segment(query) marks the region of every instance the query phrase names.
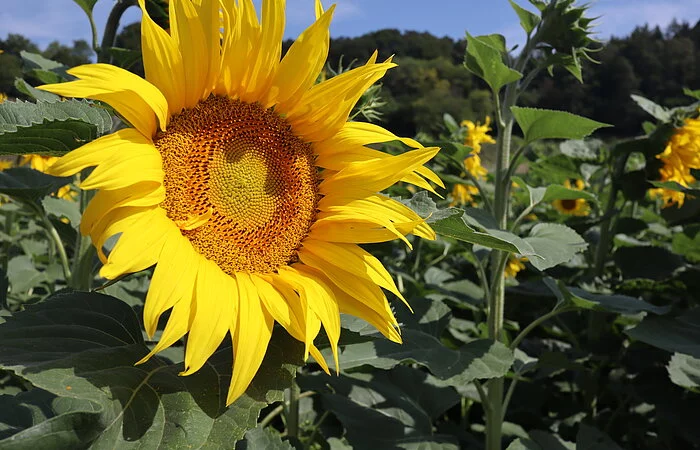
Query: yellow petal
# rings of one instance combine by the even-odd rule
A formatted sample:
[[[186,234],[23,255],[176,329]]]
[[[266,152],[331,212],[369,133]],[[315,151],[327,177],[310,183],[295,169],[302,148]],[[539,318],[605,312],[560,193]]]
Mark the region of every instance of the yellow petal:
[[[334,4],[322,17],[304,31],[296,40],[289,49],[282,60],[269,90],[267,100],[263,102],[267,107],[277,104],[276,110],[285,113],[293,108],[302,97],[314,84],[327,58],[329,47],[329,27],[335,7]]]
[[[222,57],[221,78],[219,90],[234,97],[238,96],[244,87],[243,82],[245,75],[255,61],[256,49],[260,46],[261,29],[252,0],[240,0],[237,5],[230,3],[228,8],[223,9],[227,12],[224,16],[228,23],[228,27],[224,24],[225,35],[222,50]]]
[[[119,189],[146,182],[150,182],[157,185],[163,183],[165,174],[162,168],[162,162],[160,154],[152,145],[148,153],[139,151],[131,146],[123,148],[129,153],[120,154],[105,160],[79,185],[83,189]]]
[[[80,230],[83,235],[89,235],[94,225],[103,219],[105,215],[112,211],[122,207],[151,207],[160,204],[165,198],[165,188],[160,184],[155,190],[153,184],[149,183],[141,183],[124,189],[112,190],[99,190],[91,200],[82,215],[80,226]]]
[[[107,160],[112,160],[124,153],[135,154],[149,154],[157,151],[149,139],[136,130],[128,128],[103,136],[68,153],[59,159],[46,169],[46,173],[56,176],[71,176],[88,167],[97,166]]]
[[[186,108],[192,107],[200,100],[206,97],[212,90],[206,85],[209,79],[209,51],[203,27],[196,10],[191,0],[170,1],[170,11],[171,31],[174,41],[180,50],[184,68],[185,85],[184,104]]]
[[[239,304],[239,298],[235,281],[232,277],[222,272],[220,268],[213,262],[204,258],[200,263],[197,273],[194,301],[196,305],[196,312],[190,328],[185,355],[185,370],[180,375],[189,375],[199,370],[219,346],[228,332],[237,312]]]
[[[162,209],[156,207],[140,216],[131,226],[124,230],[108,257],[107,262],[100,270],[100,275],[107,279],[114,279],[124,274],[138,272],[152,266],[158,261],[168,230],[172,225]]]
[[[285,10],[286,0],[262,0],[262,26],[259,44],[252,56],[252,64],[243,79],[240,97],[243,101],[252,102],[260,100],[269,87],[276,72],[281,56],[281,52],[285,23]]]
[[[278,272],[280,276],[294,286],[307,303],[309,310],[319,319],[325,330],[329,340],[333,353],[337,372],[339,369],[338,352],[337,345],[340,334],[340,324],[339,309],[332,290],[326,282],[322,281],[323,276],[313,269],[302,264],[296,264],[292,266],[284,266],[279,268]],[[307,316],[307,321],[311,319]]]
[[[69,74],[80,79],[76,81],[40,86],[39,89],[51,92],[66,97],[88,98],[103,101],[111,106],[143,135],[151,138],[157,131],[156,117],[161,129],[165,130],[168,119],[168,103],[161,91],[151,83],[130,72],[112,65],[99,63],[79,66],[68,70]]]
[[[237,273],[236,278],[238,282],[240,297],[240,307],[236,323],[235,330],[230,330],[233,337],[234,369],[226,402],[227,406],[232,403],[245,392],[258,370],[264,358],[272,333],[274,322],[273,318],[266,311],[261,302],[256,288],[248,274]]]
[[[347,215],[335,214],[335,215],[316,220],[310,229],[310,237],[331,242],[363,244],[385,242],[400,238],[412,250],[412,245],[405,237],[422,221],[403,223],[396,223],[382,224],[374,218],[369,216],[359,218],[355,215]]]
[[[375,283],[393,293],[408,305],[402,294],[399,291],[390,275],[379,260],[356,245],[352,244],[332,243],[310,239],[303,240],[303,248],[316,255],[328,264],[333,265],[361,278]]]
[[[350,112],[361,96],[367,89],[384,75],[389,68],[396,66],[392,63],[374,64],[375,56],[365,65],[336,76],[313,87],[307,92],[293,109],[289,111],[287,117],[296,132],[309,142],[316,142],[329,138],[340,130],[348,118]]]
[[[139,0],[139,5],[142,11],[141,33],[142,53],[146,79],[157,87],[167,99],[170,115],[179,113],[184,106],[184,100],[185,78],[182,57],[177,44],[170,35],[153,21],[149,15],[145,5],[145,0]]]
[[[146,362],[154,355],[160,351],[170,346],[181,339],[186,334],[189,329],[190,324],[192,320],[192,312],[190,299],[185,298],[174,305],[165,328],[158,343],[146,356],[136,363],[138,365]]]
[[[304,314],[300,307],[297,295],[292,291],[287,290],[284,296],[279,290],[285,290],[285,286],[278,284],[274,286],[270,283],[256,274],[251,274],[250,276],[259,294],[260,300],[269,314],[279,323],[296,339],[303,342],[305,338]]]
[[[378,286],[371,281],[354,275],[349,272],[331,264],[310,252],[303,249],[299,253],[300,260],[305,264],[323,273],[331,282],[330,286],[334,289],[334,293],[337,298],[338,290],[342,290],[348,295],[363,303],[378,314],[386,317],[390,324],[398,327],[398,322],[394,318],[385,295]]]
[[[387,308],[383,311],[377,311],[354,297],[339,289],[335,289],[335,293],[339,306],[341,312],[355,316],[364,320],[373,326],[386,337],[393,342],[399,343],[403,342],[393,313],[387,303]]]
[[[197,271],[196,269],[202,256],[193,251],[191,245],[186,238],[182,236],[178,229],[173,226],[166,232],[165,241],[152,277],[144,306],[143,316],[146,333],[150,338],[154,334],[161,314],[181,301],[190,302],[193,297]]]
[[[116,209],[107,213],[98,221],[93,225],[89,232],[92,241],[97,251],[98,256],[105,265],[108,258],[104,255],[103,248],[106,241],[111,237],[117,234],[125,231],[136,221],[141,219],[144,214],[152,213],[157,207],[125,207]]]
[[[342,170],[335,174],[328,177],[322,181],[319,187],[322,194],[354,190],[359,191],[379,192],[389,187],[407,175],[413,172],[435,156],[440,149],[432,147],[414,150],[399,155],[386,158],[350,163]]]

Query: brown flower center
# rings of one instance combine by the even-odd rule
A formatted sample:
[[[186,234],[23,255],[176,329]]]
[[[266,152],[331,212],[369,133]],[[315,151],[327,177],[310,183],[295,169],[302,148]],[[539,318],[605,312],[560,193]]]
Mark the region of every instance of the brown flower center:
[[[226,273],[243,272],[268,273],[297,260],[296,252],[314,220],[319,196],[318,186],[319,178],[311,145],[296,137],[287,121],[270,109],[221,96],[211,96],[195,106],[172,117],[166,132],[158,133],[154,142],[162,157],[165,176],[165,200],[162,204],[169,218],[176,222],[198,252],[214,262]]]
[[[576,209],[577,203],[578,202],[574,199],[563,199],[565,200],[561,200],[561,207],[567,210],[572,210]]]

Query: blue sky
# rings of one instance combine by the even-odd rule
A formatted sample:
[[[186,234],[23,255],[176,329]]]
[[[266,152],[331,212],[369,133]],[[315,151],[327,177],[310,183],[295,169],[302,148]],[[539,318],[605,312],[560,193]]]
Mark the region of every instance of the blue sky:
[[[403,30],[427,31],[438,36],[463,37],[466,29],[473,35],[496,33],[503,34],[510,45],[522,42],[523,38],[517,17],[505,0],[336,0],[337,8],[331,31],[333,37],[359,35],[382,28],[397,28]],[[90,27],[81,9],[71,0],[2,0],[0,10],[0,38],[4,38],[8,33],[21,33],[39,44],[42,48],[55,39],[68,44],[73,40],[82,38],[90,41]],[[645,24],[666,26],[675,18],[686,20],[694,24],[700,17],[700,0],[591,0],[591,16],[601,16],[597,27],[599,39],[608,39],[611,35],[622,36],[628,33],[637,25]],[[313,0],[287,0],[288,11],[286,37],[295,38],[313,19]],[[98,30],[102,28],[115,0],[98,0],[95,11]],[[122,25],[139,20],[140,14],[138,8],[131,8],[123,18]],[[526,0],[516,0],[522,6],[532,8]],[[326,0],[323,4],[330,5],[331,1]]]

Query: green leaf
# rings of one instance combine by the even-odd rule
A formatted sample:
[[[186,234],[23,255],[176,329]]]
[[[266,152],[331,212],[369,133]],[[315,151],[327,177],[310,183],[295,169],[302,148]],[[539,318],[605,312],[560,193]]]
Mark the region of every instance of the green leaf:
[[[501,49],[494,41],[493,36],[483,36],[475,37],[467,33],[467,47],[465,59],[465,66],[473,73],[484,80],[491,88],[493,92],[497,92],[505,85],[516,81],[522,78],[522,74],[510,68],[503,63],[503,58],[502,51],[506,48]]]
[[[507,240],[502,237],[511,234],[503,231],[503,236],[497,236],[490,232],[482,232],[476,231],[468,225],[463,218],[463,211],[456,209],[455,214],[446,218],[433,222],[428,221],[435,232],[440,235],[468,243],[475,244],[494,249],[530,256],[535,255],[535,251],[527,243],[523,243],[517,236],[512,235],[515,239]]]
[[[635,315],[644,312],[650,312],[661,315],[670,312],[670,306],[657,306],[640,299],[624,295],[612,294],[597,294],[591,293],[579,288],[572,287],[568,287],[561,281],[556,281],[549,277],[545,277],[543,281],[559,300],[559,307],[563,307],[572,306],[576,308],[581,309],[600,311],[631,315]]]
[[[696,90],[692,90],[688,88],[684,87],[683,89],[683,93],[686,95],[696,99],[696,100],[700,100],[700,89]]]
[[[546,187],[533,187],[528,185],[520,177],[514,177],[513,180],[519,185],[527,188],[530,196],[530,206],[534,206],[542,202],[551,202],[555,200],[578,199],[582,198],[593,203],[598,203],[597,198],[591,193],[581,190],[573,189],[557,184],[551,184]]]
[[[272,402],[282,400],[284,388],[290,385],[295,367],[300,361],[303,347],[284,333],[275,333],[262,366],[246,393],[227,409],[223,407],[230,378],[232,351],[229,345],[224,344],[197,373],[186,377],[177,376],[183,369],[183,364],[170,364],[157,356],[137,367],[133,364],[147,354],[148,348],[143,341],[138,319],[129,306],[115,298],[95,293],[68,292],[64,291],[11,316],[0,327],[0,367],[14,372],[38,387],[61,397],[88,401],[98,419],[90,430],[95,436],[90,448],[122,448],[126,446],[137,446],[143,448],[230,448],[250,429],[255,427],[260,410]]]
[[[416,448],[457,449],[454,438],[434,434],[433,421],[459,402],[460,397],[454,389],[442,386],[438,380],[418,369],[400,366],[388,371],[375,371],[371,373],[357,373],[349,375],[331,376],[321,373],[299,377],[299,385],[305,390],[312,390],[320,395],[320,401],[327,410],[335,415],[345,428],[345,437],[354,448],[400,448],[409,449]]]
[[[68,219],[73,227],[77,228],[80,223],[81,217],[79,202],[55,197],[45,197],[42,201],[42,206],[47,213],[55,216],[58,218],[64,218]]]
[[[584,424],[580,424],[576,439],[576,450],[622,450],[608,435],[597,429]]]
[[[679,353],[674,353],[667,367],[670,378],[672,382],[684,388],[691,389],[700,388],[700,359],[692,357],[692,356]]]
[[[140,51],[115,47],[110,47],[108,50],[110,55],[117,66],[128,70],[142,59],[142,55]]]
[[[97,2],[99,0],[73,0],[74,2],[80,6],[87,15],[91,18],[92,16],[94,6]]]
[[[696,225],[692,226],[686,226],[684,230],[681,232],[674,233],[672,239],[672,248],[675,253],[682,255],[687,258],[691,262],[696,263],[700,263],[700,225]]]
[[[110,114],[105,110],[88,101],[71,99],[59,102],[48,102],[42,101],[35,103],[18,101],[0,103],[0,154],[35,154],[60,156],[109,132],[113,126]]]
[[[414,195],[411,199],[402,201],[422,217],[427,217],[427,221],[438,234],[461,241],[510,252],[530,256],[535,254],[532,248],[524,240],[513,234],[505,231],[487,228],[489,224],[484,225],[475,220],[473,212],[472,217],[465,215],[465,211],[458,208],[438,209],[434,201],[424,191]],[[485,231],[477,231],[468,224],[471,219],[472,225],[482,227]]]
[[[48,102],[55,102],[60,101],[60,97],[58,95],[48,92],[37,89],[32,86],[24,80],[20,78],[16,78],[14,83],[16,88],[21,92],[37,100]]]
[[[683,259],[679,256],[662,247],[650,246],[638,246],[634,247],[620,247],[613,253],[613,258],[617,267],[622,273],[624,278],[628,279],[639,278],[645,278],[655,280],[661,280],[670,277],[676,269],[680,268],[684,264]]]
[[[236,446],[236,450],[294,450],[294,447],[287,441],[282,441],[281,436],[277,431],[270,427],[263,428],[259,426],[246,432],[244,440],[239,442]]]
[[[631,97],[634,102],[642,109],[649,114],[660,121],[667,122],[671,120],[671,112],[665,108],[646,98],[642,96],[632,94]]]
[[[540,22],[541,20],[540,16],[529,11],[521,7],[517,4],[511,0],[509,0],[512,7],[518,16],[520,21],[521,26],[527,34],[530,34],[534,29]]]
[[[590,139],[588,140],[567,140],[560,143],[559,148],[561,153],[571,158],[587,161],[597,161],[599,150],[602,144],[602,141],[595,139]]]
[[[570,261],[576,253],[583,251],[587,248],[588,244],[572,229],[562,224],[544,223],[538,223],[532,229],[529,236],[524,239],[527,243],[531,245],[535,253],[540,258],[531,258],[529,262],[539,270],[545,270],[560,264]]]
[[[402,329],[403,344],[396,344],[382,337],[374,340],[344,346],[340,354],[340,366],[346,371],[365,366],[369,366],[381,369],[390,369],[403,362],[415,362],[429,369],[434,376],[440,380],[442,384],[453,386],[464,386],[475,379],[487,379],[503,376],[511,366],[514,359],[512,351],[501,343],[488,340],[477,340],[470,342],[456,350],[446,346],[439,340],[449,320],[450,309],[440,302],[423,301],[412,305],[415,312],[413,316],[399,312],[399,319],[404,325]],[[332,358],[329,349],[325,349],[323,354]]]
[[[451,114],[447,113],[443,113],[443,121],[446,127],[450,133],[454,133],[458,131],[460,127],[460,126]]]
[[[509,444],[506,450],[544,450],[537,443],[529,439],[517,438]]]
[[[573,114],[568,112],[534,108],[528,108],[513,106],[511,110],[516,121],[524,134],[525,144],[541,139],[582,139],[590,134],[598,128],[612,126]]]
[[[700,359],[700,308],[694,308],[676,317],[658,316],[646,316],[638,326],[624,331],[630,336],[635,339],[670,352],[676,352],[689,355]]]
[[[31,202],[38,202],[38,200],[56,191],[61,187],[73,181],[70,177],[57,177],[51,176],[27,167],[16,167],[0,172],[0,193],[5,194],[19,200]]]
[[[39,54],[25,51],[21,51],[20,55],[24,63],[27,68],[32,69],[36,69],[44,71],[53,71],[64,72],[67,67],[61,63],[53,60],[48,59]]]

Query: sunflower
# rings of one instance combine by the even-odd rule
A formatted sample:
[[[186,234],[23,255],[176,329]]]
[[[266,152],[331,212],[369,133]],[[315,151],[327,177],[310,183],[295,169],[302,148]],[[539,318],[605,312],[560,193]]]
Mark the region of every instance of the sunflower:
[[[434,232],[415,212],[379,192],[401,180],[432,191],[429,180],[443,187],[439,177],[423,166],[439,149],[424,147],[414,140],[399,138],[381,127],[365,123],[348,122],[349,113],[364,91],[395,66],[391,59],[378,63],[376,51],[366,64],[314,85],[327,57],[332,6],[326,12],[317,0],[315,20],[280,59],[286,8],[284,0],[263,0],[261,25],[252,1],[170,0],[170,34],[150,19],[143,0],[138,0],[143,13],[142,40],[145,79],[112,65],[92,64],[68,70],[77,80],[41,88],[63,96],[95,99],[109,104],[132,126],[107,135],[65,155],[48,169],[54,175],[65,176],[96,166],[80,187],[99,190],[83,214],[80,232],[90,236],[104,265],[99,273],[108,280],[156,265],[143,311],[146,334],[153,336],[162,313],[172,310],[160,340],[142,362],[187,335],[183,376],[197,372],[229,333],[233,340],[234,368],[227,398],[228,405],[244,393],[264,358],[275,320],[305,345],[305,359],[309,354],[328,372],[328,366],[313,341],[323,326],[338,370],[339,313],[348,313],[366,320],[392,341],[401,342],[398,325],[382,288],[406,302],[381,262],[358,245],[406,238],[407,233],[434,240]],[[367,145],[398,140],[413,149],[393,157]],[[119,239],[107,256],[102,248],[106,240],[120,233]]]
[[[691,169],[700,169],[700,118],[690,118],[685,120],[684,126],[676,130],[668,142],[664,151],[656,157],[664,163],[659,171],[660,181],[673,181],[687,188],[697,180],[691,173]],[[662,197],[663,208],[675,205],[681,207],[684,203],[686,195],[685,193],[662,188],[657,188],[649,190],[651,198]]]
[[[491,130],[490,125],[490,117],[487,116],[484,125],[467,120],[465,120],[460,124],[468,130],[465,139],[464,144],[472,148],[470,156],[464,160],[465,169],[476,179],[484,179],[488,173],[487,169],[482,166],[480,155],[482,143],[497,143],[489,134]]]
[[[476,202],[474,201],[473,196],[479,194],[479,190],[476,186],[458,183],[454,185],[451,193],[452,199],[451,203],[449,205],[450,207],[460,205],[458,206],[463,206],[468,203],[472,206],[476,206]]]
[[[562,199],[554,200],[552,204],[556,210],[565,215],[586,216],[590,214],[590,209],[586,200],[581,198],[576,199]],[[582,179],[576,179],[573,185],[568,179],[563,183],[566,188],[578,190],[584,190],[585,185]]]
[[[506,264],[504,273],[507,278],[515,278],[519,272],[527,268],[523,262],[528,260],[525,257],[519,258],[517,256],[511,255]]]

